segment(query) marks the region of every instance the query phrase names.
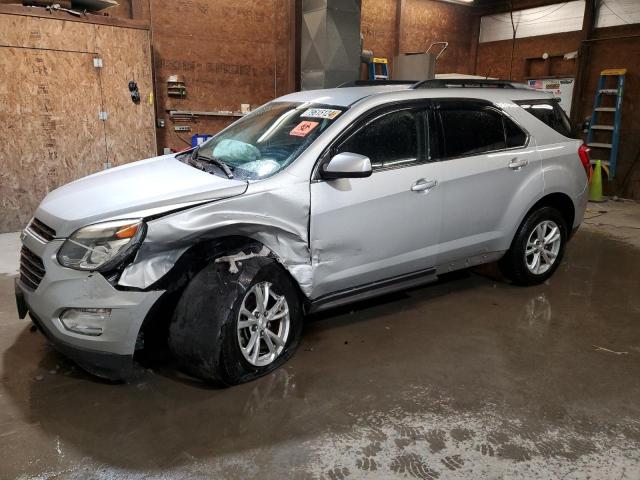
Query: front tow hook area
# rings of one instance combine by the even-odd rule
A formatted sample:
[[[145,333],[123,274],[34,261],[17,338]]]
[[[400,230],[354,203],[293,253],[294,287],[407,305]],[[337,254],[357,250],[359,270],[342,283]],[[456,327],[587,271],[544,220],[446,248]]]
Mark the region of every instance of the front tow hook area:
[[[18,283],[17,277],[14,281],[15,296],[16,304],[18,315],[20,319],[24,319],[26,316],[29,310],[28,306],[26,302],[24,294],[21,289]]]

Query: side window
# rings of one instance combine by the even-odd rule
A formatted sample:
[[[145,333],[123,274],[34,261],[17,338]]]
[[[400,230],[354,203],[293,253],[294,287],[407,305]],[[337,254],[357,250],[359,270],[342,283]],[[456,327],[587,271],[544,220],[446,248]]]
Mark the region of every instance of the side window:
[[[505,134],[503,123],[503,115],[493,110],[485,108],[463,107],[461,108],[444,109],[439,111],[440,122],[442,131],[442,139],[444,144],[442,150],[444,157],[470,156],[482,153],[506,148]]]
[[[421,132],[423,128],[421,110],[408,109],[388,113],[368,123],[352,135],[338,147],[337,153],[348,152],[361,154],[369,157],[373,168],[380,168],[389,167],[400,164],[416,162],[421,157],[419,145],[422,141],[423,136]]]
[[[516,124],[509,117],[503,116],[504,125],[507,145],[508,148],[512,148],[525,146],[527,139],[527,134]]]
[[[564,136],[568,137],[572,137],[570,122],[566,114],[556,100],[550,99],[548,100],[531,100],[515,101],[515,103],[554,130]]]

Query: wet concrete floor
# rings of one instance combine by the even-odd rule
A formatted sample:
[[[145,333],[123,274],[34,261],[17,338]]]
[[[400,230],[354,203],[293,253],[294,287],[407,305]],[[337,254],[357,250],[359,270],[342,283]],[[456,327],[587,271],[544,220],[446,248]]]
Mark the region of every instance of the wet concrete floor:
[[[10,276],[0,278],[0,478],[42,479],[199,478],[299,478],[540,479],[559,478],[640,479],[640,249],[592,229],[580,231],[570,244],[562,266],[547,285],[520,289],[484,274],[475,273],[316,317],[307,325],[300,350],[284,368],[258,381],[229,389],[217,389],[194,382],[164,364],[147,371],[132,384],[114,385],[97,381],[50,348],[40,333],[31,333],[27,322],[16,319]]]

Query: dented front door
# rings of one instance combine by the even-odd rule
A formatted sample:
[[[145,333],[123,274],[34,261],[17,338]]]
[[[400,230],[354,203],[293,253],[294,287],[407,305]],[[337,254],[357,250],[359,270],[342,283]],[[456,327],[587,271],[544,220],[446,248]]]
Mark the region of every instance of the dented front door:
[[[349,151],[369,156],[374,170],[370,177],[314,181],[311,185],[311,203],[310,242],[314,274],[313,298],[379,281],[427,270],[437,265],[439,234],[442,201],[437,184],[437,164],[429,162],[425,113],[418,108],[404,108],[376,116],[332,150],[332,154]]]

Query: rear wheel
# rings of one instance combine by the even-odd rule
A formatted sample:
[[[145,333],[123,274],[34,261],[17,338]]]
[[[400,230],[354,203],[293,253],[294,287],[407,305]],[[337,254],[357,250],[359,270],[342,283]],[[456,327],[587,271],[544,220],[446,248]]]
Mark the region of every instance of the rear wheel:
[[[552,275],[558,267],[562,259],[567,238],[567,228],[564,219],[559,211],[552,207],[542,207],[529,215],[523,222],[517,232],[510,248],[500,262],[500,266],[503,273],[517,285],[532,285],[542,283]]]
[[[294,353],[299,343],[302,330],[302,315],[297,288],[285,270],[272,258],[260,256],[248,258],[238,261],[222,261],[211,263],[191,280],[178,303],[170,328],[169,343],[172,353],[184,371],[206,381],[217,381],[227,385],[233,385],[249,381],[271,372],[287,361]]]

